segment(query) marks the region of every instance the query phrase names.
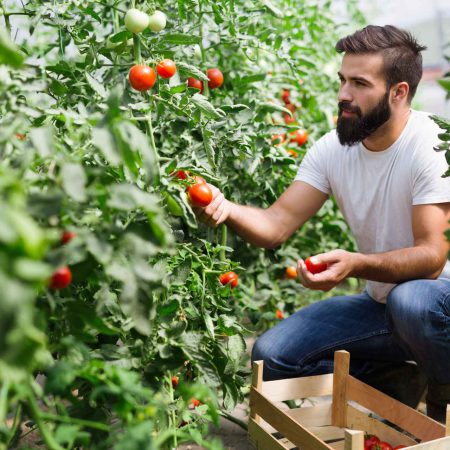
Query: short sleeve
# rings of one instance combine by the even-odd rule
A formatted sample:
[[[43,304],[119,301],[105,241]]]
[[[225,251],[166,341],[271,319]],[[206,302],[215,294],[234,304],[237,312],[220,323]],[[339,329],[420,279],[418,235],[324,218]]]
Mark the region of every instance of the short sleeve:
[[[309,184],[319,190],[327,194],[331,194],[331,189],[327,174],[327,147],[329,146],[330,136],[327,134],[317,141],[307,152],[300,164],[294,181],[302,181]]]
[[[444,178],[442,176],[448,168],[445,157],[445,152],[436,152],[433,148],[433,144],[429,142],[424,142],[420,151],[416,153],[417,157],[415,159],[413,167],[413,185],[412,194],[413,205],[450,202],[450,177]]]

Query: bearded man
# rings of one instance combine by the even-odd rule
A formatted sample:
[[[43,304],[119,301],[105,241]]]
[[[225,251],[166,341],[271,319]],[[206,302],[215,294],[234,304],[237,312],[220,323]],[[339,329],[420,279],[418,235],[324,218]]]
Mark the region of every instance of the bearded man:
[[[327,265],[327,270],[317,274],[310,273],[301,259],[297,266],[298,279],[306,288],[328,291],[350,276],[367,280],[365,289],[361,294],[332,297],[303,308],[262,335],[253,347],[252,360],[264,360],[264,380],[316,375],[333,372],[333,351],[343,349],[351,353],[350,374],[415,408],[428,385],[427,414],[437,420],[444,421],[446,404],[450,401],[450,279],[442,275],[450,246],[444,236],[450,217],[450,178],[441,178],[447,167],[444,154],[432,148],[439,143],[439,129],[426,113],[411,110],[411,102],[422,75],[422,46],[407,32],[392,26],[369,26],[337,42],[336,50],[344,55],[339,73],[340,85],[338,101],[339,113],[337,127],[317,141],[302,160],[295,180],[273,205],[265,210],[231,203],[213,186],[214,200],[205,208],[196,208],[196,215],[212,227],[224,222],[245,240],[257,246],[275,249],[319,210],[330,194],[334,196],[357,241],[359,252],[336,250],[314,256],[313,263]]]

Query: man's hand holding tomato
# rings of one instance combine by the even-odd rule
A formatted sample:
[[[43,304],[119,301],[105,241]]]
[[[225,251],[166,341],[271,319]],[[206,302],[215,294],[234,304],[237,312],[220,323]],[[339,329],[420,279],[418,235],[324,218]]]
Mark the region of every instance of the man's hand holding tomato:
[[[192,207],[195,213],[200,221],[210,226],[215,227],[226,221],[230,214],[231,209],[231,205],[229,201],[225,198],[222,192],[216,187],[210,184],[207,185],[212,189],[213,195],[213,199],[210,204],[205,207]]]
[[[348,277],[352,275],[357,263],[357,254],[338,249],[325,253],[319,254],[309,258],[309,270],[304,260],[299,259],[297,266],[299,280],[304,286],[310,289],[317,290],[328,291],[332,289]],[[320,264],[326,264],[326,269],[317,273],[312,273],[311,268]]]

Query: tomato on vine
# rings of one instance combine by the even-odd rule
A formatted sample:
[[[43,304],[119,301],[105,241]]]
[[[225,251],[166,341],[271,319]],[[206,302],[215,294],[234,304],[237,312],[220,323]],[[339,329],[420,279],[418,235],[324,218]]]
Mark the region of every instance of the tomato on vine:
[[[76,237],[76,234],[74,232],[66,231],[68,230],[62,232],[61,239],[62,244],[66,244],[70,242],[72,239]]]
[[[124,20],[125,25],[128,30],[133,33],[137,34],[141,32],[148,27],[150,19],[147,14],[137,9],[133,8],[127,11]]]
[[[63,266],[55,271],[52,276],[50,280],[49,287],[55,290],[60,290],[65,288],[71,283],[72,279],[72,274],[70,268],[66,266]]]
[[[294,266],[288,266],[285,271],[286,278],[291,279],[297,279],[297,268]]]
[[[182,180],[186,180],[190,173],[189,171],[179,170],[178,171],[173,173],[172,175],[173,175],[177,178]]]
[[[189,87],[200,90],[200,93],[203,93],[204,89],[203,84],[203,82],[193,77],[189,77],[188,80],[188,87]]]
[[[167,19],[166,15],[162,12],[158,10],[156,10],[149,18],[149,22],[148,27],[154,32],[159,32],[166,28]]]
[[[172,376],[171,381],[171,382],[173,389],[176,389],[179,383],[179,377],[175,376]]]
[[[290,134],[291,138],[290,137],[290,142],[296,142],[298,146],[302,146],[306,143],[308,138],[308,134],[306,130],[300,129]]]
[[[286,135],[284,134],[276,134],[271,136],[273,137],[271,138],[272,142],[275,146],[278,146],[282,144],[286,141]]]
[[[164,59],[156,66],[156,70],[159,76],[166,79],[171,78],[176,72],[177,71],[175,63],[170,59]]]
[[[212,68],[207,70],[207,75],[209,80],[208,85],[209,89],[214,89],[218,88],[223,84],[224,78],[222,73],[219,69],[215,68]]]
[[[230,271],[220,275],[219,279],[220,283],[224,286],[228,284],[230,284],[231,288],[235,288],[237,286],[238,282],[238,276],[235,272],[231,271]]]
[[[194,398],[190,400],[190,408],[194,409],[194,408],[198,407],[201,403],[198,399]]]
[[[132,87],[136,90],[141,91],[145,91],[151,89],[154,85],[156,81],[156,75],[153,69],[148,66],[147,65],[134,65],[130,70],[129,75],[129,80]]]
[[[323,263],[319,263],[313,262],[312,257],[308,257],[305,261],[305,264],[309,272],[313,273],[311,274],[316,274],[325,271],[327,268],[327,264]]]
[[[282,319],[284,318],[284,315],[282,311],[278,309],[276,311],[276,317],[281,320]]]
[[[201,182],[193,185],[188,188],[188,196],[192,205],[198,207],[205,207],[210,204],[213,198],[213,194],[211,188],[205,183]]]
[[[286,89],[283,89],[281,95],[281,97],[284,103],[287,104],[290,102],[290,91]]]

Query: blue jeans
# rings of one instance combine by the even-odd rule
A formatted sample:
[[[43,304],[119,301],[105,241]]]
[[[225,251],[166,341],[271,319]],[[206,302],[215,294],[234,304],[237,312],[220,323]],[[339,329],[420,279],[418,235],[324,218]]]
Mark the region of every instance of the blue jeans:
[[[440,384],[450,384],[450,278],[440,278],[436,280],[414,280],[399,284],[390,292],[386,304],[376,302],[366,293],[355,295],[333,297],[310,305],[298,311],[263,334],[255,343],[252,353],[252,360],[264,360],[264,370],[263,377],[265,381],[278,379],[322,374],[332,372],[334,351],[342,349],[349,351],[351,356],[350,373],[357,377],[383,364],[392,366],[405,361],[415,361],[428,378]]]

